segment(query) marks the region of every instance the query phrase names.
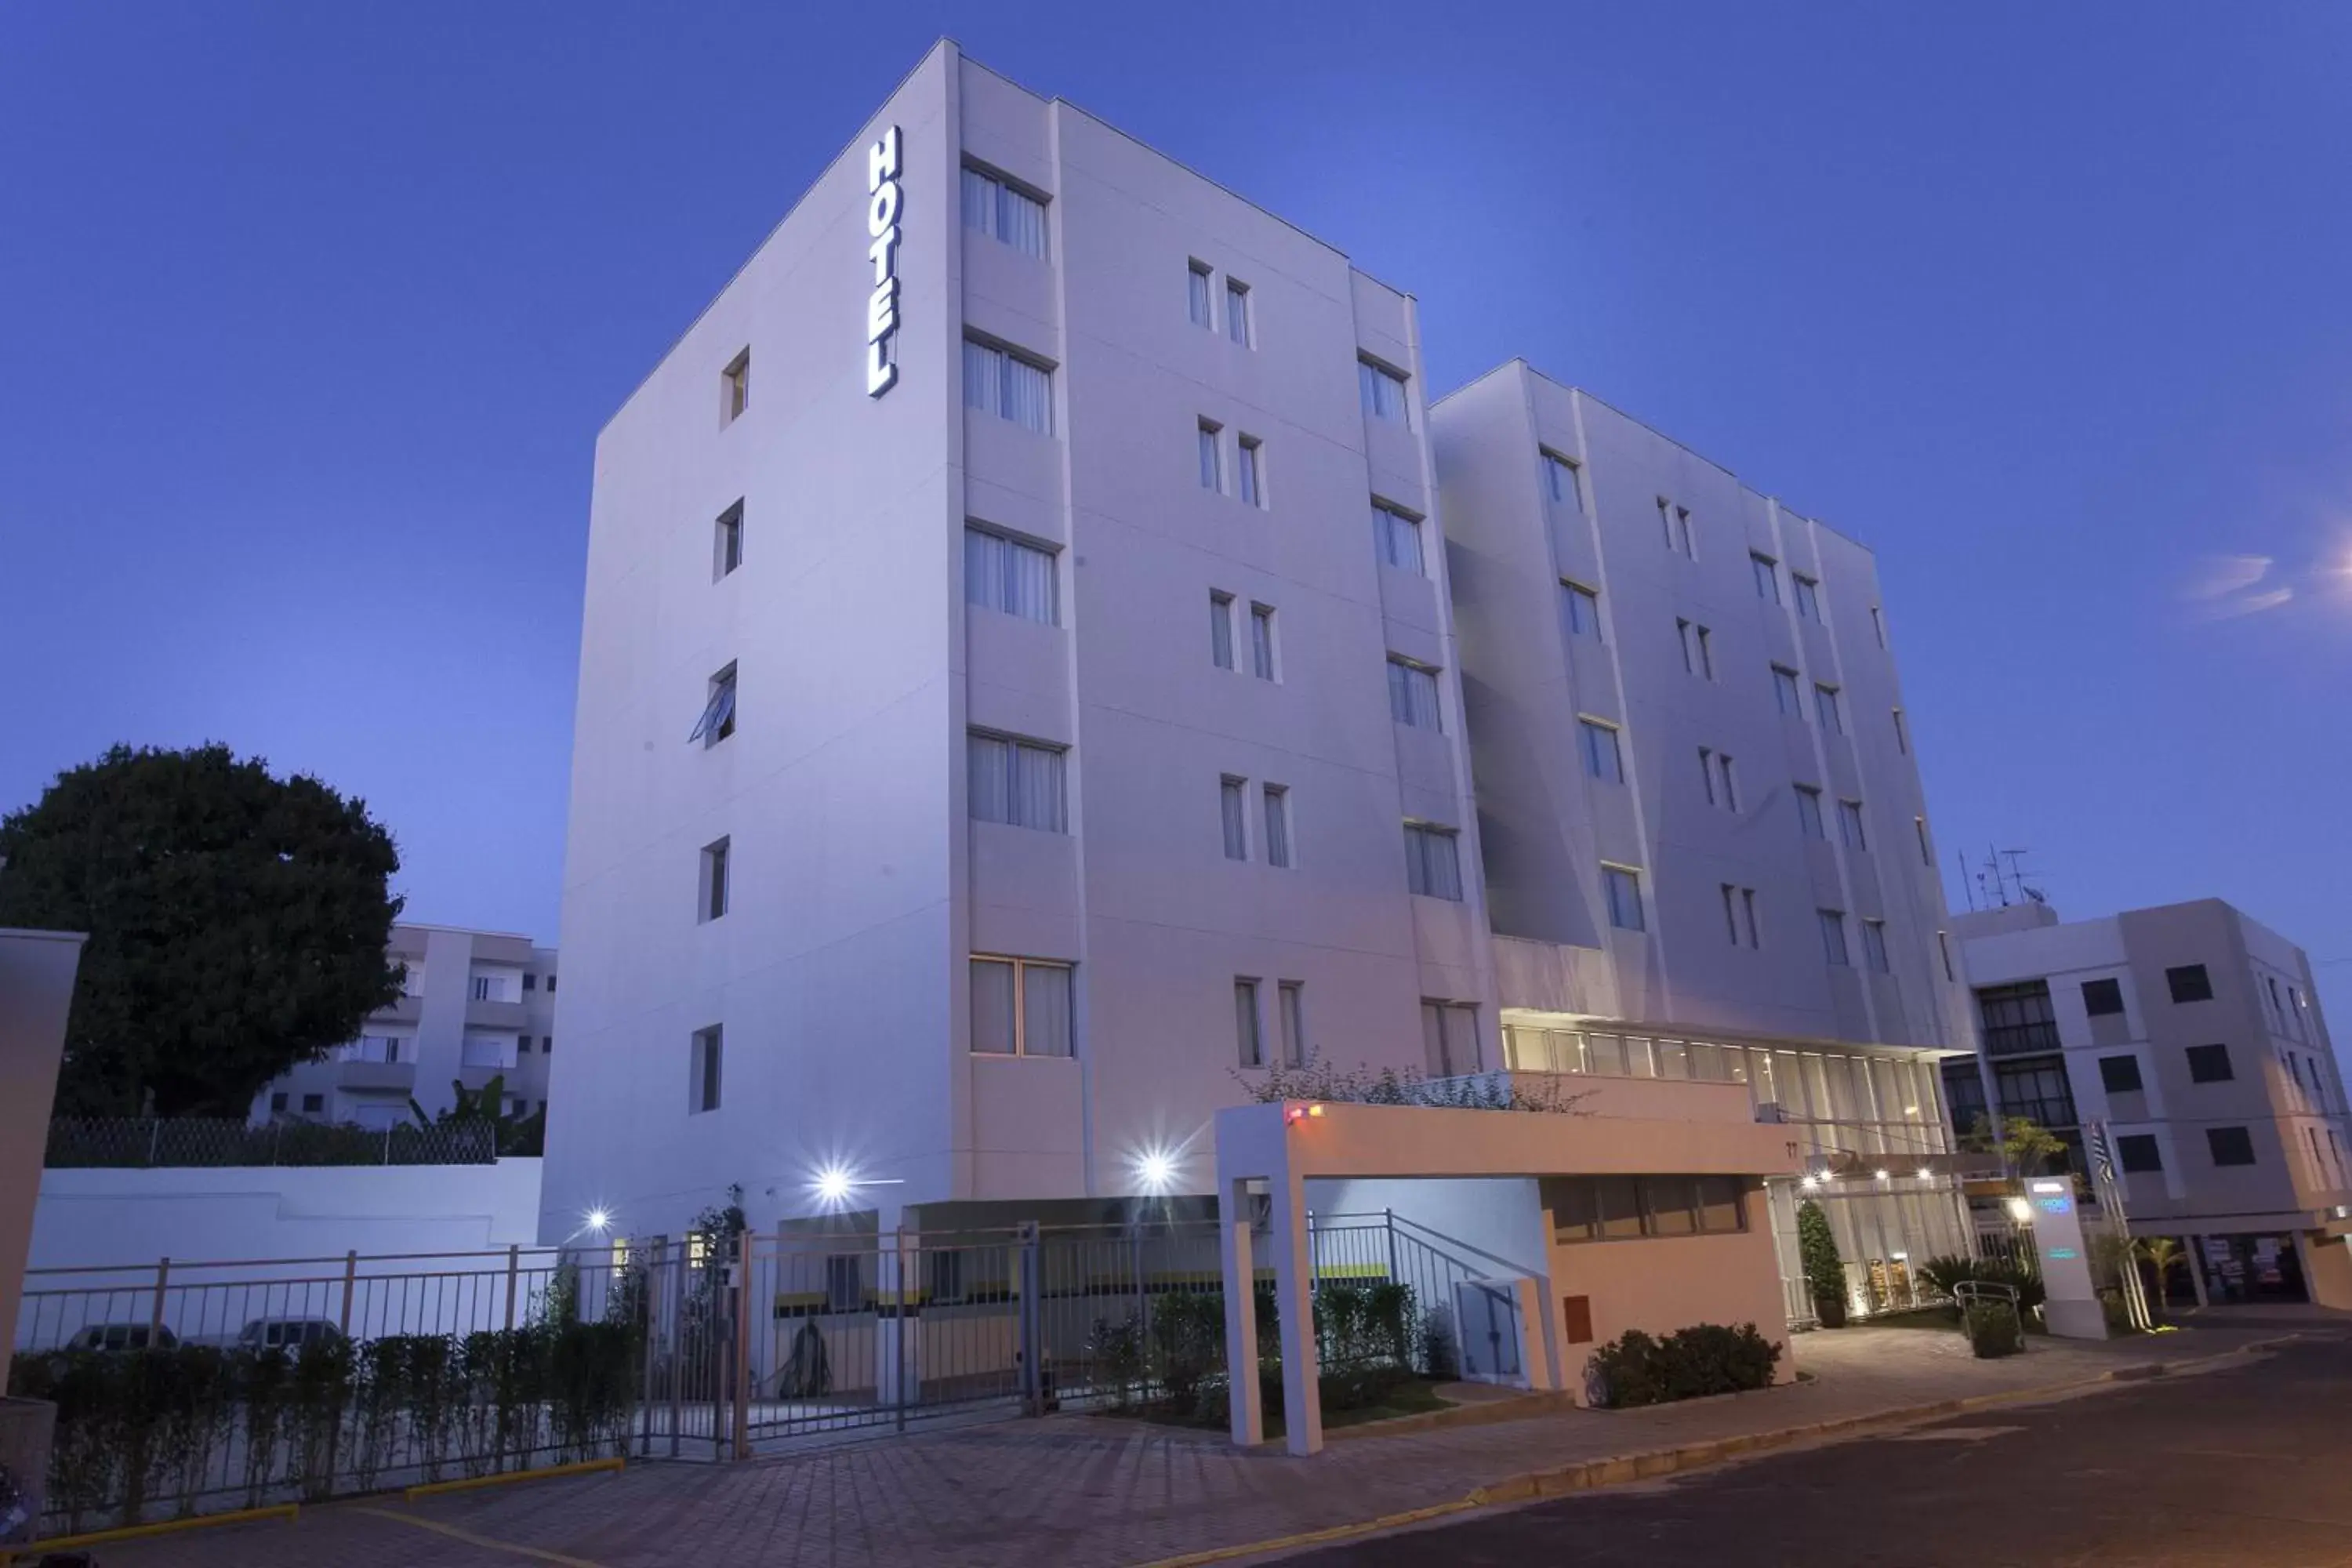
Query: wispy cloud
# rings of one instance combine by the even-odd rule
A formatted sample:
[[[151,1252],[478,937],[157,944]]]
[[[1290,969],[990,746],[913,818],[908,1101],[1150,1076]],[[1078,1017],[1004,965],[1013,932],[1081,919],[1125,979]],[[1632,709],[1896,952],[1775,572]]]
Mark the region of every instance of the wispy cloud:
[[[2207,619],[2226,619],[2263,613],[2282,606],[2295,598],[2295,588],[2278,573],[2275,558],[2263,555],[2228,555],[2211,557],[2200,562],[2191,580],[2183,587],[2183,597],[2202,606]]]

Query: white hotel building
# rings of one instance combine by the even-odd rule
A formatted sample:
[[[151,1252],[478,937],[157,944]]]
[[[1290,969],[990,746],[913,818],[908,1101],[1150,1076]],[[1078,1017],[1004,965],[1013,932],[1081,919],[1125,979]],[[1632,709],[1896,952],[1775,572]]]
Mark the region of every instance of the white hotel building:
[[[635,391],[598,438],[563,906],[565,1082],[551,1110],[542,1232],[560,1239],[597,1207],[625,1235],[671,1234],[736,1184],[756,1228],[815,1212],[819,1173],[849,1173],[883,1222],[925,1227],[1096,1213],[1153,1184],[1207,1192],[1206,1122],[1262,1065],[1312,1057],[1343,1066],[1745,1077],[1768,1117],[1818,1121],[1865,1205],[1911,1186],[1851,1242],[1858,1269],[1959,1235],[1949,1184],[1918,1173],[1944,1146],[1934,1075],[1915,1056],[1968,1045],[1966,1014],[1938,959],[1931,862],[1867,552],[1602,406],[1513,365],[1429,408],[1414,303],[1327,246],[1064,102],[1027,93],[940,43]],[[1683,647],[1703,646],[1714,678],[1685,673]]]

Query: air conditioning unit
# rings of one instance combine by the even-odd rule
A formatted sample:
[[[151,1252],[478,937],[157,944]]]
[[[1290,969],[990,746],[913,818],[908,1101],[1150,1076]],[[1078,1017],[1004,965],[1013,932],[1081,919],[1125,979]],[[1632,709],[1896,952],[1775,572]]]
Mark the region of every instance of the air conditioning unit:
[[[1518,1278],[1500,1278],[1461,1280],[1455,1286],[1454,1303],[1462,1378],[1465,1381],[1526,1386],[1528,1379],[1522,1361],[1523,1328]]]

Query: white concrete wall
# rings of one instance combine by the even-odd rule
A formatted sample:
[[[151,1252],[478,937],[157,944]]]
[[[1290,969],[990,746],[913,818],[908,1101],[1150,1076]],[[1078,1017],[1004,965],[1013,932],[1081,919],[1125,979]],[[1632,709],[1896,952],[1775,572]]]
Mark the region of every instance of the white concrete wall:
[[[84,938],[79,934],[0,929],[0,1321],[14,1321],[20,1282],[36,1224],[36,1200],[72,994]]]

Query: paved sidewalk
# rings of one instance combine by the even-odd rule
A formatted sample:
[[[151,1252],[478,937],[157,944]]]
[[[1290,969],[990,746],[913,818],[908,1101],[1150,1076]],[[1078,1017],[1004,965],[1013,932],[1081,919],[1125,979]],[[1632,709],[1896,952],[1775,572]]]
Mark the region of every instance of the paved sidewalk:
[[[1798,1337],[1794,1359],[1811,1380],[1756,1394],[1625,1413],[1570,1412],[1335,1443],[1318,1458],[1297,1460],[1270,1448],[1237,1453],[1215,1436],[1084,1415],[996,1424],[726,1466],[634,1464],[623,1474],[536,1482],[404,1504],[393,1498],[306,1509],[299,1523],[236,1525],[102,1548],[103,1568],[511,1568],[532,1560],[584,1568],[791,1568],[794,1565],[955,1563],[975,1568],[1125,1568],[1458,1502],[1475,1489],[1581,1461],[1860,1417],[1955,1399],[2019,1391],[2231,1352],[2298,1329],[2333,1334],[2334,1326],[2265,1323],[2195,1329],[2129,1342],[2082,1346],[2036,1339],[2024,1356],[1977,1362],[1958,1335],[1911,1329],[1854,1329]]]

